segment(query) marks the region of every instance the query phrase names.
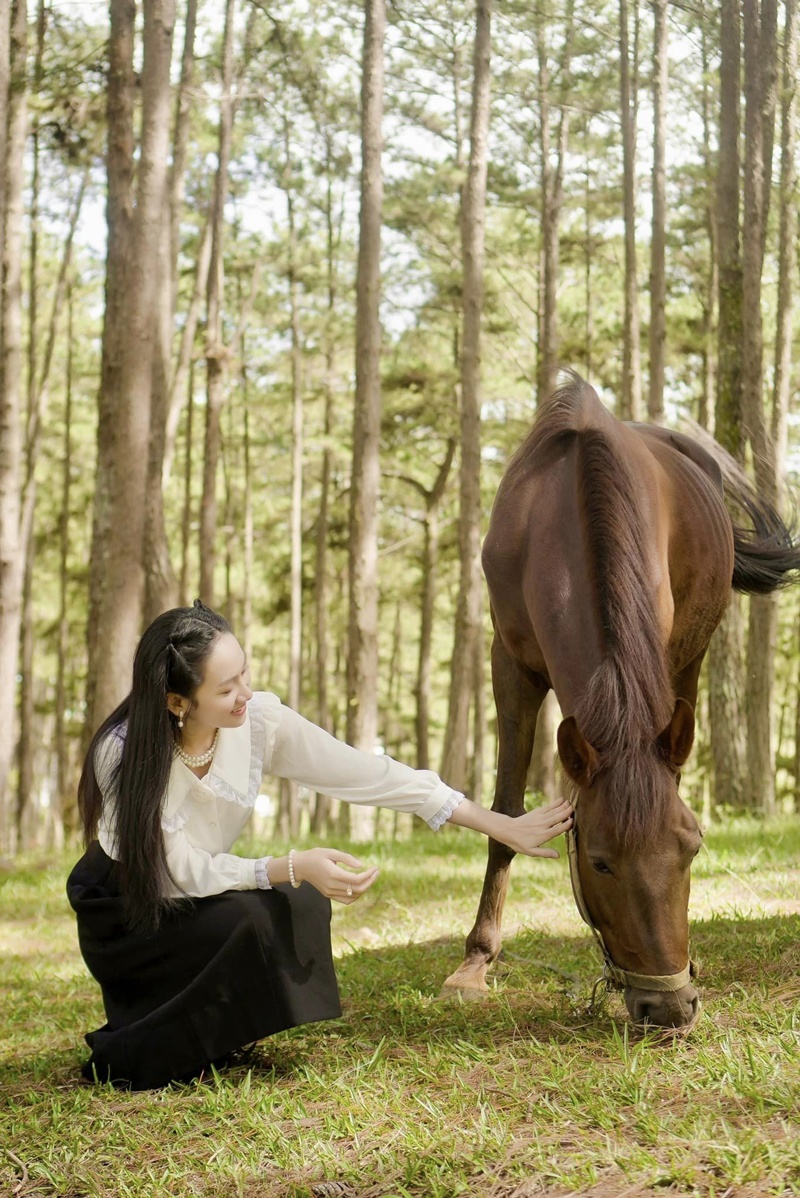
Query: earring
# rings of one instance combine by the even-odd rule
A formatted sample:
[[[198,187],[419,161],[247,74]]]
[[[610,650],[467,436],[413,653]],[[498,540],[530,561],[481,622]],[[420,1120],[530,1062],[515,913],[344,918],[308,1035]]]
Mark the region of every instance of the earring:
[[[183,719],[182,712],[178,712],[178,728],[183,730],[184,724]]]

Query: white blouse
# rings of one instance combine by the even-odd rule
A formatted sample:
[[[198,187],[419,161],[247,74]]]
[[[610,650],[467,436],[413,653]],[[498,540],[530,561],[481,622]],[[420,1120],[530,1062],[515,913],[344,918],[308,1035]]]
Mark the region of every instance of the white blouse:
[[[377,756],[346,745],[280,702],[276,694],[256,692],[248,705],[246,723],[236,728],[220,729],[216,751],[208,773],[201,780],[176,756],[172,765],[161,818],[168,867],[175,884],[170,894],[198,897],[267,885],[264,858],[242,858],[229,851],[249,820],[265,771],[350,803],[388,808],[420,816],[437,831],[465,797],[449,787],[432,771],[416,770],[387,756]],[[95,750],[95,772],[104,802],[97,838],[105,852],[116,860],[113,779],[122,751],[126,729],[122,726],[107,736]]]

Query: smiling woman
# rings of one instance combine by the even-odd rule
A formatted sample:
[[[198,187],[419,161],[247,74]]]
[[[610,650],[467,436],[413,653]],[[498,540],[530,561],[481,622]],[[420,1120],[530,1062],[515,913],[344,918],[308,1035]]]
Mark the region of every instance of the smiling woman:
[[[373,884],[378,873],[347,853],[322,846],[280,857],[244,858],[229,852],[251,815],[264,769],[351,803],[387,807],[421,816],[434,831],[447,821],[485,833],[530,856],[558,856],[540,846],[570,827],[571,808],[564,802],[515,819],[475,807],[433,773],[351,748],[282,704],[276,695],[251,690],[247,657],[223,618],[200,603],[161,614],[143,634],[135,655],[131,693],[97,731],[86,759],[78,793],[88,848],[69,876],[67,891],[77,917],[81,952],[103,993],[107,1024],[86,1036],[92,1052],[83,1076],[143,1090],[197,1075],[242,1046],[289,1027],[339,1016],[340,1008],[330,944],[330,900],[352,903]]]

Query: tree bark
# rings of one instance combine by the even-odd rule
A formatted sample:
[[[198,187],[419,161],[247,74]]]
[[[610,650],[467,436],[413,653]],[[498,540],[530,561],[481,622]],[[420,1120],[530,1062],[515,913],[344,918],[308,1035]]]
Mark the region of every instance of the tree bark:
[[[328,550],[332,464],[331,438],[334,416],[335,366],[334,318],[337,298],[336,252],[338,241],[334,222],[333,203],[333,157],[331,136],[326,134],[326,198],[325,202],[327,307],[324,339],[325,366],[322,464],[320,488],[320,501],[315,540],[315,571],[314,586],[316,661],[317,723],[327,731],[332,731],[328,689],[329,638],[328,613],[329,594],[328,577]],[[331,811],[331,799],[322,793],[316,793],[311,824],[312,834],[319,835],[326,831]]]
[[[292,454],[290,529],[290,617],[288,705],[298,711],[301,704],[302,653],[302,513],[303,487],[303,397],[302,354],[300,336],[297,271],[297,240],[288,124],[284,124],[285,146],[286,194],[288,225],[288,251],[287,272],[289,287],[291,342]],[[300,814],[297,785],[284,778],[281,785],[281,801],[285,809],[285,823],[290,837],[294,839],[299,834]]]
[[[719,286],[717,244],[717,213],[712,181],[715,169],[712,159],[711,136],[711,110],[710,87],[708,82],[709,68],[709,58],[706,14],[701,12],[699,19],[701,42],[703,148],[705,175],[705,219],[708,244],[708,272],[703,304],[703,358],[702,387],[698,408],[698,422],[713,434],[714,428],[714,400],[716,380],[716,320],[717,298]]]
[[[215,582],[217,507],[216,487],[220,447],[220,417],[225,388],[224,348],[222,327],[224,211],[228,190],[228,176],[233,124],[233,99],[232,92],[233,68],[234,0],[226,0],[223,54],[223,71],[218,148],[218,168],[216,173],[212,214],[212,231],[211,252],[208,278],[206,354],[207,381],[203,484],[200,523],[200,592],[202,601],[213,608],[215,598]]]
[[[68,326],[67,337],[66,387],[61,472],[61,495],[59,519],[59,606],[57,640],[57,668],[55,702],[56,797],[58,815],[66,839],[77,831],[77,807],[70,782],[69,757],[69,741],[66,724],[68,659],[70,640],[69,605],[69,570],[72,449],[72,413],[74,364],[73,360],[74,332],[72,283],[70,279],[67,296]]]
[[[115,0],[111,3],[107,95],[107,234],[105,300],[100,387],[98,401],[97,456],[90,563],[88,628],[94,633],[102,614],[111,601],[109,558],[113,541],[113,490],[119,458],[126,455],[116,414],[117,400],[121,392],[123,346],[127,330],[124,313],[128,295],[127,274],[132,255],[134,130],[133,119],[135,80],[133,69],[135,5],[131,0]],[[116,690],[104,672],[106,668],[96,635],[88,636],[86,711],[82,748],[85,753],[95,729],[113,707]],[[127,663],[119,662],[124,677],[127,673]]]
[[[742,459],[741,384],[742,304],[739,220],[740,37],[739,0],[721,0],[720,128],[717,186],[717,218],[719,258],[718,357],[715,432],[718,441],[737,458]],[[714,804],[742,807],[744,796],[745,745],[743,739],[744,715],[740,705],[745,683],[742,676],[743,644],[740,599],[734,594],[726,614],[711,641],[709,652],[709,724],[714,773]]]
[[[360,228],[356,290],[356,391],[354,412],[350,515],[348,643],[347,662],[347,742],[369,751],[374,747],[377,734],[378,612],[378,511],[380,476],[380,426],[381,404],[380,358],[380,259],[383,182],[381,161],[384,69],[383,50],[386,17],[385,0],[367,0],[364,35],[361,117],[362,160]],[[367,834],[368,813],[356,810],[351,821],[349,805],[341,804],[340,831],[351,829],[356,836]]]
[[[142,622],[145,578],[143,555],[154,343],[158,288],[160,243],[169,155],[169,76],[174,19],[174,0],[146,0],[144,7],[144,47],[141,80],[142,104],[141,147],[139,156],[136,205],[128,260],[125,266],[125,303],[113,314],[123,320],[123,328],[114,332],[120,346],[119,387],[110,404],[116,431],[107,499],[110,537],[105,557],[105,588],[92,633],[95,673],[94,716],[101,718],[117,705],[128,689],[131,661]],[[131,39],[130,11],[122,19]],[[100,455],[108,454],[108,447],[100,444]],[[112,0],[112,15],[116,9],[121,0]]]
[[[481,333],[489,115],[490,108],[491,0],[477,0],[476,15],[469,164],[462,205],[461,236],[463,267],[463,334],[461,344],[461,374],[459,523],[458,528],[460,575],[442,775],[456,789],[463,790],[467,781],[466,764],[470,702],[474,689],[474,660],[481,619],[482,577],[480,563],[480,532],[481,510],[480,481],[480,407]]]
[[[0,852],[11,844],[11,774],[14,751],[14,737],[24,563],[21,522],[22,448],[22,280],[24,158],[27,127],[27,10],[25,0],[15,0],[10,11],[5,153],[0,161],[2,202],[2,279],[0,287],[0,718],[6,734],[0,738]],[[0,57],[5,56],[5,48],[0,46]]]
[[[652,194],[653,198],[650,289],[651,311],[649,337],[650,370],[648,408],[649,419],[658,421],[663,414],[666,328],[666,283],[665,260],[666,234],[666,173],[665,128],[667,108],[668,68],[667,0],[653,0],[654,22],[653,85],[654,115],[653,166]]]
[[[629,45],[629,11],[628,0],[620,0],[619,11],[620,46],[620,85],[623,162],[623,207],[625,238],[623,354],[622,382],[619,414],[624,420],[639,419],[641,411],[641,365],[635,223],[636,96],[632,87]],[[639,0],[633,0],[635,9]]]
[[[16,843],[21,846],[25,841],[24,827],[26,812],[33,798],[35,742],[34,696],[35,692],[33,587],[35,554],[34,519],[37,493],[36,470],[48,405],[49,380],[59,320],[67,293],[73,243],[89,173],[84,171],[72,209],[54,294],[40,371],[35,350],[37,340],[36,303],[29,303],[29,339],[33,347],[29,357],[28,409],[24,459],[24,478],[22,489],[20,540],[25,563],[23,582],[20,654],[22,659],[20,691],[16,823]],[[32,237],[29,293],[36,293],[35,241]]]
[[[425,504],[423,524],[422,583],[420,606],[420,629],[416,684],[415,688],[416,706],[415,730],[417,769],[430,769],[429,733],[432,641],[438,578],[439,514],[456,448],[455,439],[451,438],[448,443],[446,454],[432,488],[428,489],[411,476],[404,478],[421,493]]]
[[[744,0],[745,150],[742,296],[747,319],[743,322],[742,367],[743,411],[746,433],[752,447],[757,488],[773,503],[777,502],[777,466],[773,444],[764,409],[762,301],[762,273],[771,182],[771,164],[774,121],[775,32],[776,6],[773,0]],[[776,596],[751,597],[750,609],[745,702],[747,718],[747,788],[744,805],[755,810],[773,811],[775,803],[771,704],[777,624]]]

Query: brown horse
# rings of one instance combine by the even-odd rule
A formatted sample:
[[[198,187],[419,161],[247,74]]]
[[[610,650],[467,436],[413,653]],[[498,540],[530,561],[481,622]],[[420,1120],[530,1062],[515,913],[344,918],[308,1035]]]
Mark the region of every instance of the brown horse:
[[[483,550],[494,628],[492,674],[498,721],[499,753],[494,810],[521,815],[538,711],[551,686],[565,715],[558,731],[558,752],[576,798],[574,882],[579,904],[599,935],[611,976],[624,987],[627,1008],[634,1021],[666,1027],[689,1027],[698,1016],[699,996],[690,979],[688,913],[691,862],[701,846],[701,828],[678,792],[679,773],[692,747],[698,675],[709,641],[728,604],[731,588],[766,594],[786,582],[788,573],[800,567],[800,552],[775,512],[756,495],[738,466],[708,437],[709,448],[665,428],[622,424],[603,407],[593,389],[572,373],[568,382],[543,405],[530,434],[511,462],[499,488]],[[500,950],[500,923],[513,851],[491,841],[483,893],[462,966],[444,985],[464,992],[486,990],[485,972]],[[744,507],[755,527],[748,534],[731,524],[723,490]]]

